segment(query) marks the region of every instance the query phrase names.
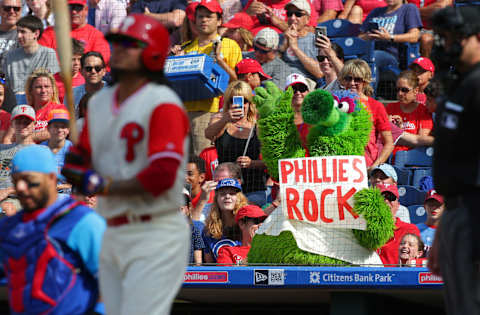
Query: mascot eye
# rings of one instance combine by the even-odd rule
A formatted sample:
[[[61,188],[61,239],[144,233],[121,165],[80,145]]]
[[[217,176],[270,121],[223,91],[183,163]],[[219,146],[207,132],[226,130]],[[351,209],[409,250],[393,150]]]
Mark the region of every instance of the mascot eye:
[[[348,102],[344,101],[343,101],[339,103],[338,104],[338,109],[343,112],[348,113],[350,108],[350,106]]]
[[[335,97],[333,101],[333,106],[337,108],[339,107],[339,102]]]

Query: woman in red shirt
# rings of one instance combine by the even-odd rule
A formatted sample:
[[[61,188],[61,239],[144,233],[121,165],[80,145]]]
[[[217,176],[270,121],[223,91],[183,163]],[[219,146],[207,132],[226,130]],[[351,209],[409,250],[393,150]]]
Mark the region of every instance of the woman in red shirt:
[[[418,78],[414,72],[408,69],[400,74],[397,80],[397,94],[398,102],[388,104],[386,109],[390,120],[406,132],[424,137],[429,135],[433,127],[432,117],[425,105],[417,103],[417,95],[419,91],[419,85]],[[409,147],[400,145],[396,145],[393,152],[394,154],[398,151],[412,149]]]
[[[346,62],[339,75],[339,80],[343,87],[359,95],[362,102],[366,104],[367,108],[371,114],[373,125],[369,141],[365,149],[365,157],[367,165],[369,171],[381,164],[386,162],[394,147],[390,124],[388,118],[384,105],[371,97],[373,93],[373,89],[370,85],[371,81],[371,70],[369,66],[364,60],[358,59],[354,59]],[[380,151],[376,143],[379,136],[382,140],[383,146]]]

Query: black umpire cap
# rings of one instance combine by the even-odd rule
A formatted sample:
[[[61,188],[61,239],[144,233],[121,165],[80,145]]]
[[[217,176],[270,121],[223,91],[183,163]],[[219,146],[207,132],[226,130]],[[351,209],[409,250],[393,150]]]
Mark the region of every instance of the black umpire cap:
[[[476,34],[480,33],[480,7],[476,6],[462,6],[458,7],[447,7],[434,13],[432,20],[433,27],[436,32],[451,32],[464,38]]]

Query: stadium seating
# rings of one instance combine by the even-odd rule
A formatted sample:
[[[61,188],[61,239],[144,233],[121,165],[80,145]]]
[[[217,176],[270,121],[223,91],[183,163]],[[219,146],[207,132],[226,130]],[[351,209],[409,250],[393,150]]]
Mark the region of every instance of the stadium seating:
[[[454,7],[467,6],[480,6],[480,1],[473,1],[469,0],[465,1],[465,0],[462,1],[456,0],[454,5],[456,6]]]
[[[411,223],[416,224],[425,223],[427,216],[425,209],[422,205],[412,205],[407,207],[409,211]]]
[[[413,205],[423,204],[425,199],[426,193],[425,191],[422,191],[417,188],[413,186],[407,185],[400,185],[399,187],[398,185],[399,196],[399,200],[401,204],[407,207]]]
[[[419,167],[432,167],[433,151],[433,147],[418,147],[407,151],[400,151],[396,152],[394,161],[393,165],[399,168],[410,167],[414,166]]]

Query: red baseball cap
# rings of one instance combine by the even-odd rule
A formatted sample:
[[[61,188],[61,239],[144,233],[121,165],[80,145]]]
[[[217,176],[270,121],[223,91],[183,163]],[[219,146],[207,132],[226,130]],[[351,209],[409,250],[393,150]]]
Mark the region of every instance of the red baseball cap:
[[[437,201],[442,204],[444,204],[444,200],[443,196],[437,193],[436,190],[432,189],[428,191],[425,198],[425,202],[430,199],[433,199]]]
[[[411,65],[416,64],[426,71],[428,71],[432,72],[433,75],[435,71],[435,69],[433,62],[428,58],[424,57],[419,57],[413,61]]]
[[[199,2],[197,8],[201,6],[205,7],[205,8],[214,13],[218,13],[222,14],[223,12],[223,11],[220,5],[217,0],[203,0]]]
[[[239,221],[245,217],[254,218],[261,218],[265,219],[267,216],[261,208],[255,205],[247,205],[239,209],[235,217],[235,221],[238,223]]]
[[[241,27],[248,30],[252,29],[254,25],[254,23],[251,17],[251,16],[244,12],[239,12],[234,15],[228,22],[222,25],[223,27],[230,28],[239,28]]]
[[[68,0],[68,4],[80,4],[86,6],[87,4],[87,0]]]
[[[397,185],[395,184],[388,184],[380,183],[376,186],[382,193],[385,192],[390,192],[394,194],[397,198],[397,199],[399,198],[399,194]]]
[[[195,11],[197,7],[199,4],[199,2],[191,2],[186,8],[186,14],[188,19],[192,21],[196,20],[195,19]]]
[[[249,58],[247,58],[242,60],[238,63],[237,64],[235,68],[237,74],[255,73],[259,73],[263,78],[262,80],[268,79],[272,79],[272,77],[266,74],[263,69],[260,63],[256,60]]]

